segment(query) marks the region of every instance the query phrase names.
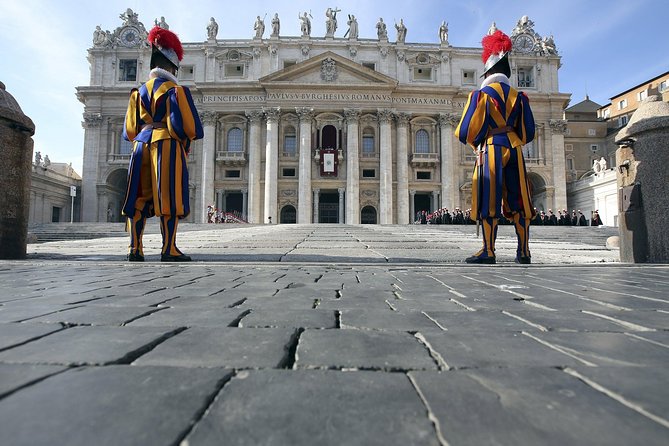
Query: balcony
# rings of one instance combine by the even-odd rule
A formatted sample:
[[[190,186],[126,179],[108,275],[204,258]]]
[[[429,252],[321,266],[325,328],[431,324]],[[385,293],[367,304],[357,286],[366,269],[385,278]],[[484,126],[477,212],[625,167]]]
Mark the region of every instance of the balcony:
[[[128,164],[131,155],[129,153],[127,154],[112,153],[108,155],[108,162],[114,164]]]
[[[411,165],[415,167],[436,166],[439,162],[439,153],[412,153],[411,158]]]
[[[247,161],[245,152],[218,151],[216,153],[216,161],[219,161],[226,165],[237,166],[241,166],[246,165]]]

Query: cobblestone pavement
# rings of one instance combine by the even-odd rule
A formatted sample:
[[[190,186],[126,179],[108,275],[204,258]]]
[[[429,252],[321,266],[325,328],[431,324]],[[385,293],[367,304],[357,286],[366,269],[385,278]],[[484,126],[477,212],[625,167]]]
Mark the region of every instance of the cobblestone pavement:
[[[479,246],[471,228],[412,227],[292,226],[282,225],[184,231],[179,235],[180,247],[198,260],[189,264],[158,263],[158,235],[147,235],[147,263],[122,262],[127,239],[114,238],[29,245],[29,260],[0,262],[0,444],[17,445],[69,444],[74,445],[498,445],[592,445],[667,444],[669,429],[669,267],[665,265],[629,265],[617,263],[617,254],[602,247],[606,237],[592,228],[582,231],[534,231],[533,265],[514,265],[512,230],[501,228],[498,265],[476,266],[455,263]]]

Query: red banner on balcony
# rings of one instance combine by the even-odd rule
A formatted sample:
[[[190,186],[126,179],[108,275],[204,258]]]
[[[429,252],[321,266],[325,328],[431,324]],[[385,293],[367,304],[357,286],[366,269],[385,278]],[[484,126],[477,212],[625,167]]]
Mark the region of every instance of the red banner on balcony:
[[[320,149],[320,172],[321,176],[337,176],[338,162],[337,151],[334,149]]]

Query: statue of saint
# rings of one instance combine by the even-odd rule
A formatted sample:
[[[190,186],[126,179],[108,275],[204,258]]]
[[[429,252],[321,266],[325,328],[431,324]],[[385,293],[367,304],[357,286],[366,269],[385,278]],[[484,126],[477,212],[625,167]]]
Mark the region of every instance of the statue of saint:
[[[275,15],[272,19],[271,23],[272,27],[272,32],[271,36],[279,37],[280,27],[280,20],[277,12]]]
[[[442,21],[442,23],[439,29],[439,35],[440,43],[443,44],[448,44],[448,24],[444,21]]]
[[[124,21],[124,25],[131,25],[135,24],[135,26],[138,22],[138,14],[133,12],[132,8],[127,8],[126,12],[121,14],[120,15],[119,17]]]
[[[259,17],[261,16],[257,16],[257,19],[254,25],[255,34],[255,38],[258,39],[262,39],[262,37],[264,33],[265,27],[264,20]]]
[[[337,19],[336,17],[337,13],[341,10],[337,9],[328,8],[325,13],[326,17],[326,37],[333,37],[336,31],[337,27]]]
[[[302,37],[309,37],[311,33],[311,22],[307,12],[304,12],[303,16],[301,16],[297,15],[301,22],[301,27]]]
[[[605,158],[603,157],[601,157],[599,161],[599,162],[601,169],[602,172],[606,170],[607,168],[607,162]]]
[[[217,36],[218,30],[219,28],[217,23],[214,18],[215,17],[210,17],[210,22],[207,26],[207,35],[209,40],[215,40]]]
[[[596,159],[594,160],[593,161],[593,165],[592,170],[597,174],[602,170],[601,167],[600,161]]]
[[[37,167],[38,166],[41,164],[42,158],[40,150],[35,153],[34,159],[34,163]]]
[[[354,15],[350,14],[347,23],[349,26],[349,28],[347,32],[344,36],[345,38],[348,33],[348,36],[349,40],[356,40],[358,37],[359,33],[358,24],[357,20]]]
[[[395,27],[397,31],[397,43],[404,43],[406,37],[407,29],[403,22],[403,19],[400,19],[400,23],[399,24],[395,23]]]
[[[49,158],[48,155],[45,155],[44,160],[44,164],[43,164],[45,168],[50,166],[51,163]]]
[[[93,45],[96,46],[101,46],[105,44],[106,39],[106,35],[99,25],[97,25],[93,35]]]
[[[488,30],[488,35],[491,35],[495,33],[498,29],[496,26],[496,22],[494,20]]]
[[[554,40],[552,35],[550,36],[544,37],[542,41],[541,42],[542,52],[546,55],[553,55],[557,54],[557,51]]]
[[[382,18],[379,18],[379,23],[378,21],[376,25],[377,31],[377,33],[379,40],[385,39],[386,41],[388,37],[386,24],[384,23]]]
[[[165,18],[161,16],[160,20],[159,22],[156,18],[154,21],[155,26],[157,26],[163,29],[169,30],[169,26],[165,20]]]

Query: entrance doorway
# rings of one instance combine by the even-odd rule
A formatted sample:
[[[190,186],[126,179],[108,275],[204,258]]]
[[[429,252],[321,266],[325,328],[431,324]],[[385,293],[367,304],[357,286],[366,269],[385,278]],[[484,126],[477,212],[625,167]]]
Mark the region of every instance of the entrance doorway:
[[[296,223],[296,210],[294,206],[290,205],[286,205],[281,209],[280,216],[280,223],[285,224],[292,224]]]
[[[225,212],[234,213],[238,213],[240,216],[243,212],[243,194],[240,192],[227,192],[225,195],[225,204],[224,208]]]
[[[416,193],[414,196],[414,209],[416,213],[423,211],[426,211],[427,214],[433,211],[431,208],[431,196],[429,193],[423,194]]]
[[[377,224],[377,216],[376,209],[371,206],[364,206],[361,211],[361,224]]]
[[[319,208],[318,223],[339,223],[339,194],[335,192],[331,193],[327,192],[321,192],[319,196]]]

